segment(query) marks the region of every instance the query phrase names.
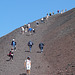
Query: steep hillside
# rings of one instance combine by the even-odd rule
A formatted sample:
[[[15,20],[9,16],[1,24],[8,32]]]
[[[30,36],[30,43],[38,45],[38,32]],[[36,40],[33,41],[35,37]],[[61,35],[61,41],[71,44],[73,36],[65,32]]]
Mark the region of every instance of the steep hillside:
[[[74,46],[75,44],[75,8],[62,14],[60,14],[52,15],[52,16],[48,18],[48,20],[45,19],[45,23],[41,23],[40,19],[38,20],[40,23],[38,27],[37,28],[36,23],[35,21],[31,23],[31,27],[35,28],[36,32],[35,34],[29,36],[29,34],[28,32],[23,35],[21,33],[21,29],[19,28],[10,33],[5,36],[1,38],[0,39],[0,75],[26,75],[26,69],[24,67],[24,60],[28,57],[26,56],[30,56],[31,58],[32,64],[31,75],[36,75],[34,74],[39,75],[74,75],[75,73],[75,50],[74,52],[75,46]],[[11,48],[11,42],[14,37],[17,43],[17,49],[15,53],[14,54],[14,58],[13,62],[11,61],[6,61],[10,58],[7,55],[9,51]],[[35,43],[34,44],[32,48],[32,52],[30,54],[27,44],[29,40],[31,40]],[[45,46],[44,48],[44,52],[42,53],[40,53],[40,50],[38,46],[40,42],[44,42]]]
[[[64,75],[65,75],[69,74],[67,75],[74,75],[75,73],[75,9],[73,9],[63,14],[58,16],[59,17],[55,17],[55,20],[51,25],[48,21],[49,25],[48,23],[48,28],[47,28],[48,30],[45,34],[43,40],[45,43],[46,44],[44,53],[45,53],[46,60],[54,67],[57,72],[61,71],[59,72]]]

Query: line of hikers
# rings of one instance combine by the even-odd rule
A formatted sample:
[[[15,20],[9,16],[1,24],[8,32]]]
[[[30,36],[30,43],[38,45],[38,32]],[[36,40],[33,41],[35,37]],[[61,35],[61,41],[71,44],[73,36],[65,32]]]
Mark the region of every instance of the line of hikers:
[[[30,34],[35,33],[35,29],[33,27],[32,29],[30,23],[26,24],[28,25],[25,24],[25,28],[23,25],[21,28],[21,33],[24,34],[25,32],[29,32]]]
[[[31,65],[31,63],[30,56],[28,56],[24,63],[24,65],[26,69],[28,75],[30,75]],[[28,44],[30,52],[31,52],[31,49],[33,45],[34,45],[32,41],[29,41]],[[43,50],[44,45],[45,44],[41,43],[40,42],[39,47],[41,51],[42,54]]]
[[[14,54],[16,50],[16,43],[15,39],[12,39],[11,45],[11,49],[7,55],[7,56],[11,57],[9,58],[9,62],[11,59],[13,61]],[[29,22],[26,26],[26,23],[25,25],[21,27],[21,33],[24,34],[25,32],[29,32],[30,36],[32,33],[35,33],[35,29],[31,28],[31,24]],[[27,74],[31,75],[30,74],[31,64],[31,62],[30,58],[31,60],[30,56],[28,56],[24,63],[25,69],[26,67]],[[31,53],[31,49],[34,44],[31,40],[28,42],[28,45],[30,53]],[[41,44],[40,42],[38,46],[41,51],[39,52],[42,53],[43,51],[44,43],[41,42]],[[42,18],[41,21],[41,23],[45,23],[44,20],[44,18]],[[39,26],[39,21],[36,21],[36,26]]]
[[[46,19],[50,18],[48,17],[54,15],[54,10],[51,14],[51,11],[49,14],[47,13]],[[61,14],[67,11],[67,9],[64,10],[64,9],[60,11],[58,9],[57,11],[58,15],[60,12]],[[43,18],[42,17],[42,19],[43,19]]]
[[[16,43],[14,38],[11,43],[11,47],[12,46],[10,51],[8,55],[10,58],[10,60],[14,61],[13,60],[14,51],[16,51]],[[34,44],[31,40],[28,42],[29,51],[31,52],[31,49]],[[43,51],[44,43],[40,42],[42,43],[39,43],[39,49],[41,50],[41,54]]]
[[[8,59],[13,61],[14,51],[16,51],[16,43],[14,38],[11,43],[11,49],[8,54],[8,57],[9,55],[10,59]]]
[[[26,23],[25,25],[21,27],[21,33],[24,34],[25,32],[29,32],[30,34],[35,33],[35,29],[31,28],[31,24],[29,22],[26,26]],[[8,57],[9,55],[10,59],[8,59],[13,61],[14,51],[16,51],[16,43],[14,38],[11,43],[11,47],[12,46],[10,51],[9,52]],[[30,75],[31,65],[31,60],[30,56],[28,56],[24,63],[24,67],[25,67],[28,75]],[[50,15],[51,17],[52,13],[54,16],[54,12],[51,13],[51,11],[48,16],[48,12],[46,18],[41,18],[41,23],[45,23],[44,20],[44,19],[48,19]],[[31,40],[28,42],[28,45],[30,53],[31,53],[31,49],[34,44]],[[41,54],[43,51],[44,43],[40,42],[42,43],[38,43],[40,44],[38,45],[40,50],[41,50]],[[39,26],[39,21],[36,21],[36,25]],[[61,12],[61,14],[65,12],[64,11],[63,9]],[[59,13],[59,10],[57,10],[57,13]],[[66,12],[68,10],[66,9],[65,9]]]
[[[7,56],[11,57],[9,58],[9,62],[11,59],[13,62],[14,53],[16,50],[16,43],[14,38],[11,43],[11,49],[7,55]],[[31,75],[30,74],[31,66],[31,63],[30,56],[28,56],[24,63],[25,69],[26,67],[27,74]],[[30,52],[31,54],[31,49],[34,44],[32,41],[29,41],[28,44]],[[41,54],[43,51],[44,43],[40,42],[42,43],[39,43],[39,49],[41,50]]]

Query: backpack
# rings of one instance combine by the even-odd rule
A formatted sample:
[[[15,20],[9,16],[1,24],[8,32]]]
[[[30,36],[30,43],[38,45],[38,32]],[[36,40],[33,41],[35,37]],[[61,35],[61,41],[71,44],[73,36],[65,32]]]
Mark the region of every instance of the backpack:
[[[17,45],[16,44],[13,40],[13,46]]]
[[[8,55],[10,56],[11,54],[11,50]]]
[[[44,45],[45,44],[41,43],[40,42],[39,47],[43,47]]]
[[[33,45],[34,44],[30,41],[29,45]]]

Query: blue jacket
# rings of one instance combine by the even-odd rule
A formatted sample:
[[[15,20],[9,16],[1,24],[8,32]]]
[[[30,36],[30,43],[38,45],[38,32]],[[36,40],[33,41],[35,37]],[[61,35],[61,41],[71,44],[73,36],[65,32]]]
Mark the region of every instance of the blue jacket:
[[[32,31],[32,28],[29,28],[28,31]]]

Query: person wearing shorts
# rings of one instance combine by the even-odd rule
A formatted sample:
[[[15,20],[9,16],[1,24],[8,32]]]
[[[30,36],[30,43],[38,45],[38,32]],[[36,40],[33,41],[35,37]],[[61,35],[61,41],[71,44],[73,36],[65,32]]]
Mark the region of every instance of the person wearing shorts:
[[[24,65],[26,69],[27,75],[30,75],[31,65],[31,61],[29,55],[25,61]]]

